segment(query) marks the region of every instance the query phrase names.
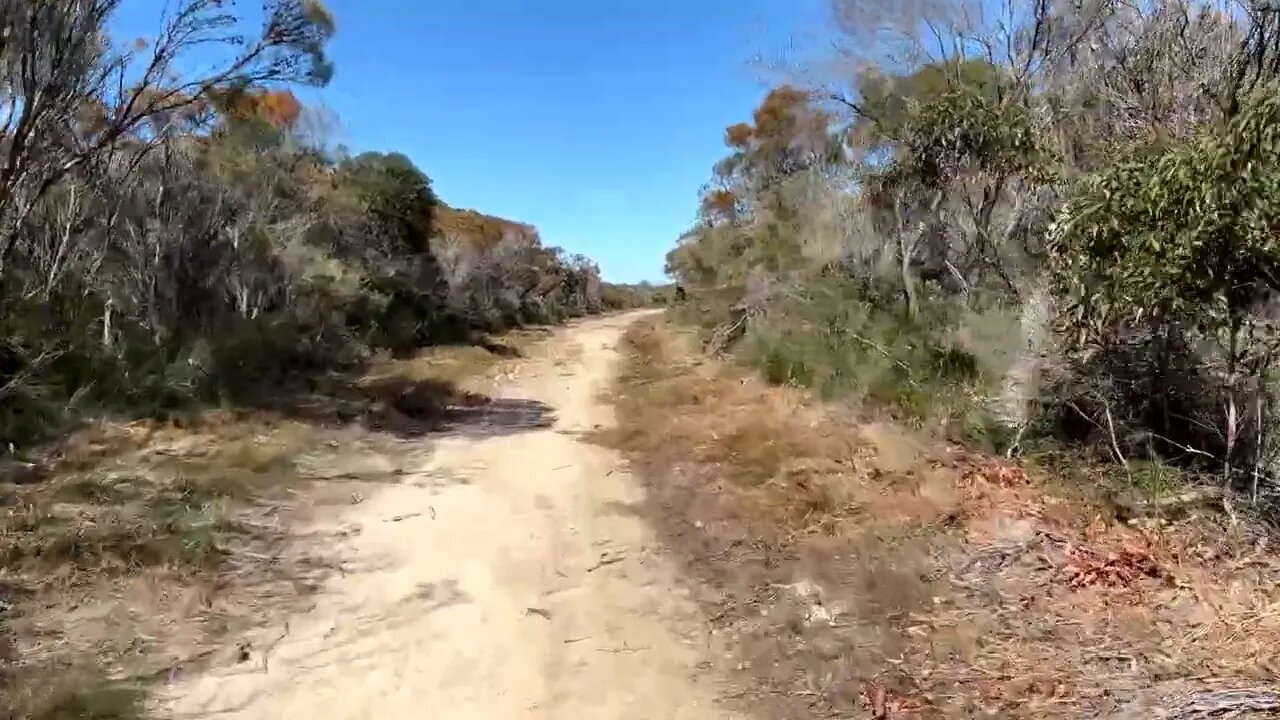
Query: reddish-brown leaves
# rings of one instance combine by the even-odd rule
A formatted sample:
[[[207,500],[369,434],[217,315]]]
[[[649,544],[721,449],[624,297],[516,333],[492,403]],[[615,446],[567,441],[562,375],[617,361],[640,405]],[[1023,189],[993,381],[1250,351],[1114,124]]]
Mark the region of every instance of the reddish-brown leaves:
[[[1067,561],[1062,568],[1062,576],[1069,587],[1077,589],[1101,585],[1116,588],[1129,588],[1142,578],[1163,578],[1165,573],[1150,552],[1133,544],[1114,550],[1104,552],[1079,544],[1068,543],[1064,549]]]
[[[863,708],[868,710],[872,719],[877,720],[889,720],[895,717],[900,717],[921,712],[925,707],[925,703],[919,699],[907,697],[889,690],[882,682],[875,678],[866,683],[859,696]]]
[[[719,218],[731,217],[735,214],[739,201],[737,195],[730,191],[721,189],[708,191],[702,198],[702,213],[708,217]]]
[[[1029,485],[1030,481],[1025,471],[1019,466],[1013,463],[990,457],[980,457],[965,468],[961,476],[960,482],[963,486],[970,487],[980,482],[1004,488],[1011,488]]]
[[[278,129],[289,129],[295,125],[301,113],[302,105],[290,91],[252,90],[250,91],[236,91],[218,99],[218,103],[226,114],[240,120],[259,119]]]
[[[740,150],[744,149],[749,145],[754,133],[754,129],[749,125],[745,123],[737,123],[727,128],[725,132],[725,144],[731,148]]]

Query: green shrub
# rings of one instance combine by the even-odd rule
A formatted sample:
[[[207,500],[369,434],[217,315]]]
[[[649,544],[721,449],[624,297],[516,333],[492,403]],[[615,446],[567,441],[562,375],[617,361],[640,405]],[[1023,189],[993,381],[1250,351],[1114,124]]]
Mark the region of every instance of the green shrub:
[[[812,388],[823,397],[871,404],[891,411],[916,424],[968,436],[981,435],[985,424],[980,400],[985,390],[985,375],[976,357],[952,342],[943,313],[914,323],[863,300],[855,283],[836,278],[824,278],[805,287],[794,296],[771,307],[768,315],[753,321],[736,351],[739,358],[760,370],[769,382]]]

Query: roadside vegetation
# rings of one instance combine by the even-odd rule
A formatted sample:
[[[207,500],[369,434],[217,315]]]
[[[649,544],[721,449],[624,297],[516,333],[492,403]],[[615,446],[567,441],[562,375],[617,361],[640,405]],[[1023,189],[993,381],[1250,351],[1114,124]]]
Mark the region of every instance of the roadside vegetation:
[[[609,441],[627,451],[650,487],[649,513],[690,568],[742,682],[742,695],[770,717],[847,717],[860,708],[872,717],[1193,717],[1280,712],[1275,673],[1277,466],[1276,188],[1280,172],[1280,14],[1246,1],[901,3],[831,0],[835,55],[809,56],[791,83],[772,88],[746,121],[724,129],[726,156],[713,167],[697,220],[667,257],[678,295],[665,326],[637,330],[629,338],[630,363],[617,399],[622,427]]]
[[[773,88],[747,120],[723,131],[728,152],[703,190],[700,217],[668,256],[668,269],[687,297],[679,318],[704,328],[704,341],[757,367],[771,380],[874,406],[916,426],[1015,456],[1068,449],[1073,457],[1111,463],[1134,481],[1155,474],[1205,485],[1232,511],[1270,512],[1277,485],[1275,275],[1275,241],[1280,26],[1275,13],[1244,2],[980,3],[963,0],[925,4],[832,0],[837,58],[818,58],[805,81]]]
[[[359,497],[361,483],[382,482],[404,470],[405,443],[448,420],[450,406],[486,401],[462,387],[536,339],[524,328],[653,301],[652,289],[608,285],[592,261],[544,244],[533,226],[451,206],[436,196],[429,177],[395,149],[353,155],[332,142],[335,117],[299,102],[292,88],[325,85],[334,70],[324,51],[339,22],[316,0],[269,0],[259,8],[210,0],[155,3],[155,35],[136,38],[110,34],[122,0],[3,2],[0,18],[0,401],[0,718],[129,718],[141,712],[147,685],[199,662],[217,637],[265,619],[276,608],[304,596],[342,559],[294,547],[289,541],[300,514]]]
[[[1102,480],[1104,469],[1079,466],[1073,478],[1029,470],[1018,463],[945,443],[842,403],[823,402],[809,390],[768,384],[742,367],[707,357],[690,331],[648,320],[630,330],[623,344],[626,359],[614,397],[619,425],[598,435],[600,441],[625,452],[648,491],[637,510],[652,523],[684,571],[713,631],[712,651],[734,687],[727,700],[763,718],[1148,718],[1269,717],[1280,710],[1280,692],[1269,686],[1276,676],[1280,618],[1275,611],[1280,566],[1267,531],[1231,526],[1223,515],[1152,518],[1134,522],[1081,485]]]
[[[665,306],[675,302],[675,286],[671,284],[657,285],[646,282],[632,284],[606,283],[602,290],[602,302],[606,309],[613,310],[621,310],[645,307]]]

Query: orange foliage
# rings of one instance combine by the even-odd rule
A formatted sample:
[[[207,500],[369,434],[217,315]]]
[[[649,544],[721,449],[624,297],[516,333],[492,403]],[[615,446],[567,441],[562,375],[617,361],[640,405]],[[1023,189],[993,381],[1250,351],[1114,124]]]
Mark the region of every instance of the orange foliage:
[[[224,101],[228,108],[226,113],[240,119],[260,119],[278,129],[292,128],[300,115],[302,106],[290,90],[275,91],[267,90],[254,91],[238,92]]]
[[[749,125],[745,123],[738,123],[727,128],[725,132],[725,143],[730,147],[736,149],[745,149],[749,144],[754,133],[754,129]]]
[[[540,245],[536,230],[530,225],[480,213],[473,210],[464,210],[442,206],[437,209],[435,220],[436,229],[443,235],[466,243],[479,249],[489,249],[506,239],[516,238],[530,245]]]
[[[810,98],[809,93],[788,85],[784,85],[770,91],[759,107],[754,111],[755,134],[758,139],[770,138],[783,139],[794,132],[797,118],[803,111]]]
[[[282,128],[291,127],[295,124],[301,112],[301,104],[291,92],[287,91],[267,92],[260,96],[258,111],[261,116],[274,126]]]
[[[725,129],[724,140],[726,145],[736,151],[735,157],[752,165],[771,166],[784,160],[793,149],[801,145],[820,147],[830,121],[825,112],[813,103],[814,97],[808,92],[786,84],[771,90],[753,112],[752,123],[738,123]]]
[[[702,198],[702,212],[709,216],[731,216],[736,210],[738,203],[738,198],[732,191],[721,189],[708,191]]]

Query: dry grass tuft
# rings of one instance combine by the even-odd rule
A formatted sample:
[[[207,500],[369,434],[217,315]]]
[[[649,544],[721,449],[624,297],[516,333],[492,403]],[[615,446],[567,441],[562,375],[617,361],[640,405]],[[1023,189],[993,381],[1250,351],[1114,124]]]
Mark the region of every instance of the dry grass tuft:
[[[834,718],[865,711],[870,717],[1150,717],[1159,708],[1173,709],[1170,717],[1209,717],[1206,712],[1268,707],[1276,691],[1255,687],[1280,675],[1280,563],[1261,545],[1241,541],[1199,519],[1146,527],[1122,523],[1101,507],[1060,492],[1016,464],[924,441],[890,425],[866,423],[790,389],[765,386],[728,366],[705,360],[679,334],[655,321],[634,327],[626,339],[627,360],[615,399],[620,424],[600,439],[626,452],[649,487],[647,512],[686,567],[741,685],[737,694],[763,717]]]

